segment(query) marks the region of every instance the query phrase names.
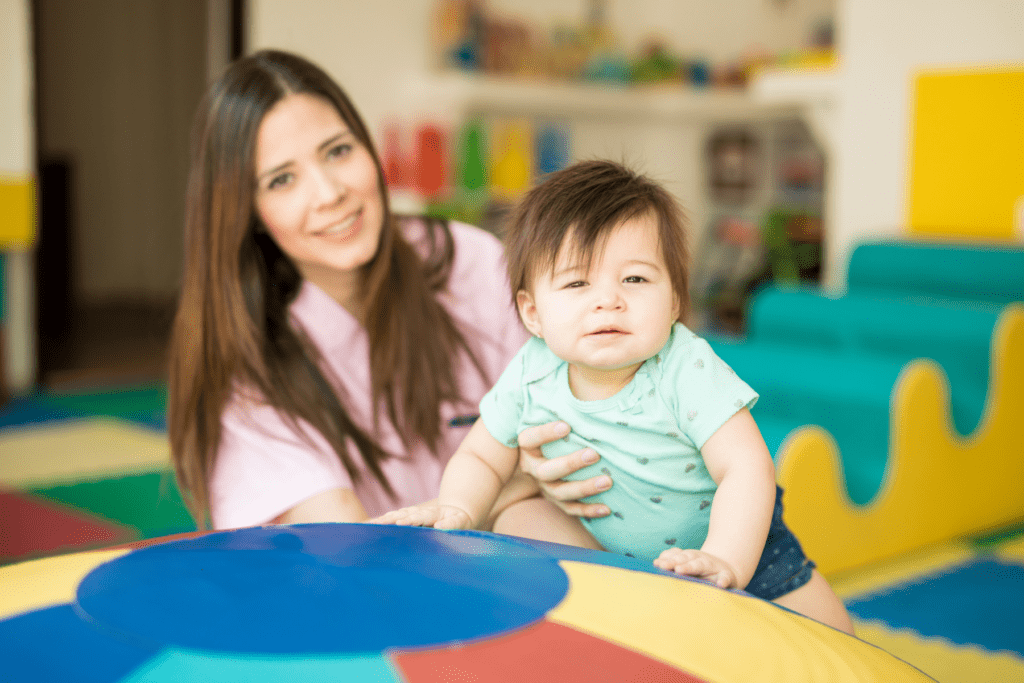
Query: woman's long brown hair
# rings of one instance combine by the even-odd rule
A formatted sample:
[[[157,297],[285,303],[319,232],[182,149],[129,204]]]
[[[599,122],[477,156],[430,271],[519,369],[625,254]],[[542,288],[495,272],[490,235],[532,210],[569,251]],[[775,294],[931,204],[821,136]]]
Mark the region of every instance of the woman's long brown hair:
[[[352,441],[372,474],[389,493],[394,493],[379,464],[387,456],[373,436],[377,423],[363,430],[352,421],[344,402],[322,372],[319,352],[304,334],[289,322],[288,308],[303,283],[296,267],[262,228],[254,208],[255,145],[260,124],[270,108],[290,93],[311,93],[331,103],[357,139],[368,148],[375,161],[384,208],[384,224],[377,254],[363,270],[362,289],[369,346],[373,405],[386,405],[387,415],[408,448],[420,438],[434,451],[441,434],[440,406],[461,399],[456,371],[462,351],[483,375],[482,365],[435,294],[446,286],[454,252],[451,234],[444,222],[427,221],[432,253],[424,262],[401,235],[397,219],[390,213],[380,162],[362,120],[340,87],[322,70],[300,57],[279,51],[262,51],[234,62],[208,90],[194,122],[185,216],[185,267],[170,347],[168,426],[176,477],[186,503],[201,530],[209,525],[209,481],[220,442],[222,413],[234,393],[240,389],[256,394],[280,413],[300,437],[308,439],[297,421],[304,420],[325,437],[354,481],[361,477],[345,443]]]

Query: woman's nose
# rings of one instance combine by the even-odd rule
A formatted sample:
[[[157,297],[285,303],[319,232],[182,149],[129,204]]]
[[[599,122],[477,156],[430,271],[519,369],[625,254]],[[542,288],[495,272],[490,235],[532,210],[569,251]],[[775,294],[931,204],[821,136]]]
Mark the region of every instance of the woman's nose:
[[[315,193],[316,201],[319,206],[330,206],[336,203],[346,196],[348,189],[344,180],[329,172],[329,170],[324,168],[318,168],[314,173]]]

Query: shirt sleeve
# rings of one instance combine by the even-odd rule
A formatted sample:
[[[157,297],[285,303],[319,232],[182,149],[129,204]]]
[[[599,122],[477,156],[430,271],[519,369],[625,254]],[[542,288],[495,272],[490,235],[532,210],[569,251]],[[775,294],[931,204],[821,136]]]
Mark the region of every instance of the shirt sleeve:
[[[210,483],[210,501],[213,526],[217,529],[233,528],[264,524],[301,502],[319,493],[338,488],[353,488],[353,483],[341,462],[324,437],[304,422],[298,423],[306,434],[306,439],[296,433],[273,407],[249,402],[235,398],[223,415],[221,441]]]
[[[529,342],[521,348],[508,365],[492,389],[486,393],[480,403],[480,417],[488,431],[496,440],[510,447],[517,447],[523,409],[525,357],[528,351]]]
[[[697,448],[701,448],[720,427],[741,409],[754,407],[759,395],[748,385],[713,351],[708,343],[680,326],[675,333],[683,336],[665,359],[663,381],[667,383],[674,401],[672,407],[683,431]]]

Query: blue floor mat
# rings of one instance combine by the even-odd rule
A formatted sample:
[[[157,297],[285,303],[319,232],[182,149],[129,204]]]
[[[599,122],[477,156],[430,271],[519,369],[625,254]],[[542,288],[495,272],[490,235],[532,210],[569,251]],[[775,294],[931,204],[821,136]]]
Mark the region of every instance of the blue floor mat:
[[[961,645],[973,644],[991,651],[1024,652],[1024,632],[1019,623],[1024,610],[1024,566],[1001,562],[993,558],[984,558],[946,569],[942,571],[864,598],[847,601],[849,612],[863,620],[879,620],[894,629],[907,628],[925,637],[942,637]]]

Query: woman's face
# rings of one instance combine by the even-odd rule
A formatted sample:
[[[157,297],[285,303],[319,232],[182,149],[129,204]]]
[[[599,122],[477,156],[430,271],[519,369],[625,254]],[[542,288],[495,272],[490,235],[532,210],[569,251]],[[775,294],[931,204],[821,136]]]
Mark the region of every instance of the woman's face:
[[[271,108],[261,123],[256,140],[256,176],[255,209],[272,238],[296,265],[302,275],[351,310],[357,309],[356,297],[360,269],[370,261],[377,251],[383,224],[384,210],[377,170],[369,150],[357,139],[330,102],[318,96],[304,93],[288,95]]]

